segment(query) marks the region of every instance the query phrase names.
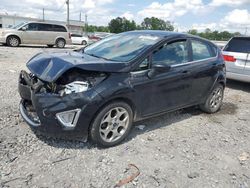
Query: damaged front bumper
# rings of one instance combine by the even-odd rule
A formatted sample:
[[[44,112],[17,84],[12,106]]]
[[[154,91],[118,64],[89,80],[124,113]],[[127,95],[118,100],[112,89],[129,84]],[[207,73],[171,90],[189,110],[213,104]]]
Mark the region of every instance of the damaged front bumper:
[[[88,136],[88,132],[92,119],[97,111],[102,100],[100,96],[95,90],[91,89],[87,91],[79,93],[74,93],[62,96],[58,94],[54,93],[44,92],[40,92],[40,88],[44,87],[36,83],[32,83],[32,78],[24,71],[22,71],[19,77],[18,88],[21,98],[20,107],[19,105],[20,112],[23,118],[30,126],[34,131],[44,135],[62,138],[79,139],[86,141]]]

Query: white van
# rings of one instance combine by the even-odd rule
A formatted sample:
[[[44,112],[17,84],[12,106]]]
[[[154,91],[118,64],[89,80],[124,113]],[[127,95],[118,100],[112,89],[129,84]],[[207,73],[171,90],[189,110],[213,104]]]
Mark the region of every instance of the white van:
[[[42,22],[27,22],[15,26],[11,28],[1,29],[0,30],[0,43],[7,44],[8,46],[15,47],[19,46],[21,44],[44,44],[48,46],[49,47],[53,47],[54,45],[59,48],[63,48],[67,44],[71,44],[71,37],[66,26],[57,24],[54,24]]]

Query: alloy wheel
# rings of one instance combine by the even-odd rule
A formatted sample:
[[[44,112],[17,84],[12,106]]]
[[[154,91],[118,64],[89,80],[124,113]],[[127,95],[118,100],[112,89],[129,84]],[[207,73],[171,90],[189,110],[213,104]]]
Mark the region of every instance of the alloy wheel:
[[[129,122],[129,115],[128,111],[124,108],[120,107],[115,107],[117,108],[113,108],[106,113],[102,119],[102,120],[99,127],[99,132],[102,139],[106,142],[113,142],[121,138],[125,133],[128,128]]]
[[[211,100],[210,98],[210,103],[209,103],[211,108],[213,109],[217,109],[221,104],[223,96],[223,92],[221,88],[217,88],[213,91],[212,96]]]
[[[10,37],[9,40],[9,44],[14,47],[18,46],[19,42],[19,40],[15,37]]]

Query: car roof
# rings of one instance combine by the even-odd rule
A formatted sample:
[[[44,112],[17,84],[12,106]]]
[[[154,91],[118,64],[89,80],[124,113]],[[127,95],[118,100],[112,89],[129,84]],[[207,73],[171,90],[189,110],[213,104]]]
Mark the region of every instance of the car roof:
[[[186,36],[186,34],[182,33],[174,32],[170,31],[154,30],[137,30],[133,31],[124,32],[127,33],[142,34],[148,34],[153,35],[164,38],[166,37],[173,36],[179,36],[181,35]]]
[[[124,32],[127,33],[144,34],[154,35],[159,37],[163,39],[166,38],[184,37],[190,37],[188,38],[198,39],[211,44],[214,45],[212,42],[206,39],[202,38],[198,36],[193,35],[186,33],[182,33],[170,31],[156,30],[137,30],[133,31]]]

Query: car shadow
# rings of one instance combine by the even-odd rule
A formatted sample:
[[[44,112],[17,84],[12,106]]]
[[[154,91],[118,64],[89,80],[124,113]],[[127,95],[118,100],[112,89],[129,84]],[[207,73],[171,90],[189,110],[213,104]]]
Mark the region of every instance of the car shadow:
[[[130,134],[126,140],[128,141],[131,140],[139,135],[144,134],[147,132],[149,132],[153,131],[157,129],[160,129],[164,127],[170,126],[174,124],[193,117],[194,116],[199,115],[203,113],[198,107],[191,107],[187,108],[171,112],[170,112],[151,118],[140,121],[134,123],[133,129],[131,130]]]
[[[135,122],[131,131],[126,139],[121,143],[117,146],[124,144],[131,141],[131,140],[137,136],[145,133],[148,132],[154,131],[155,129],[159,129],[163,127],[169,126],[176,123],[192,117],[196,115],[199,115],[203,113],[196,107],[192,107],[184,109],[183,109],[172,112],[167,113],[151,118],[141,121]],[[35,133],[38,138],[39,139],[50,146],[58,148],[73,149],[89,149],[93,148],[104,149],[106,148],[101,148],[95,145],[88,141],[87,142],[72,140],[68,140],[48,137]],[[143,125],[144,128],[140,130],[137,126]]]
[[[220,111],[214,114],[207,114],[203,112],[196,106],[183,109],[171,112],[165,113],[161,115],[141,121],[135,122],[127,138],[121,143],[114,147],[118,147],[129,142],[136,137],[142,134],[153,131],[157,129],[160,129],[164,127],[170,126],[177,123],[182,121],[193,117],[199,115],[209,116],[211,118],[215,116],[218,116],[227,114],[231,114],[231,115],[235,114],[238,108],[236,104],[225,102],[222,106]],[[58,148],[71,149],[89,149],[96,148],[101,150],[107,148],[101,148],[94,144],[88,141],[86,142],[79,140],[68,140],[48,137],[37,134],[35,135],[42,141],[48,145],[54,147]]]
[[[247,92],[250,92],[250,83],[243,82],[232,80],[227,79],[227,84],[226,86],[231,89],[239,90]]]

